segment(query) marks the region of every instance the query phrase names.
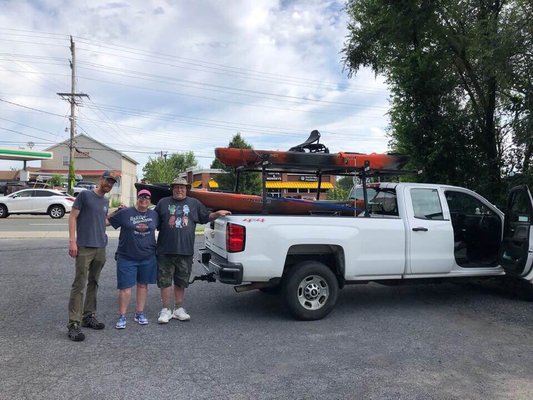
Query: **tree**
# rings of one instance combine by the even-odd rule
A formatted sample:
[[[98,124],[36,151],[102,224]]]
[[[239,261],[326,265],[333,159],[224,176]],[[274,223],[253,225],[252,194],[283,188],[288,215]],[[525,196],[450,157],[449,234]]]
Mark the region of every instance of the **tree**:
[[[53,174],[51,178],[49,179],[47,183],[52,187],[60,187],[62,186],[64,182],[64,178],[59,174]]]
[[[220,189],[226,191],[235,191],[237,176],[235,169],[230,167],[227,167],[216,158],[211,165],[211,168],[220,169],[226,172],[218,175],[217,180]],[[260,173],[254,172],[246,172],[240,173],[239,186],[239,192],[245,194],[260,194],[262,185]],[[228,145],[229,148],[252,149],[252,146],[247,143],[238,132],[231,140]]]
[[[163,158],[161,157],[153,159],[150,156],[149,160],[143,168],[143,179],[151,183],[169,183],[173,181],[176,176],[183,172],[188,168],[197,166],[197,161],[192,151],[180,154],[175,152],[168,157]]]
[[[354,185],[354,181],[352,176],[343,176],[337,180],[335,188],[328,192],[328,199],[333,200],[347,200],[351,190]]]
[[[523,150],[515,153],[520,159],[518,163],[529,168],[526,162],[530,136],[519,140],[517,122],[513,128],[507,109],[521,110],[522,123],[527,114],[522,106],[527,103],[527,83],[531,74],[531,4],[525,0],[468,0],[461,2],[450,0],[433,1],[425,0],[348,0],[347,9],[350,19],[349,29],[350,33],[344,49],[346,67],[352,76],[361,66],[369,66],[377,73],[385,74],[391,89],[391,125],[389,131],[393,149],[411,155],[413,166],[424,168],[422,179],[469,186],[496,201],[501,193],[501,179],[506,170],[508,144]],[[522,96],[513,96],[519,86],[520,81],[523,87]]]

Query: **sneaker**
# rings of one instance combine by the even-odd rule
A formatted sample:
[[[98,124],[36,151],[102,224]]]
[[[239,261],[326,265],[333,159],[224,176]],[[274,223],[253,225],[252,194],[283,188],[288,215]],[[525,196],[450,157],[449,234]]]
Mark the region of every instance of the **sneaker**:
[[[188,321],[192,318],[190,316],[183,307],[178,307],[180,308],[175,309],[173,313],[172,314],[172,318],[177,319],[181,321]]]
[[[143,312],[136,312],[134,317],[134,321],[138,322],[141,325],[145,325],[149,323]]]
[[[91,328],[97,330],[101,330],[105,328],[105,324],[98,321],[95,316],[96,315],[92,314],[82,319],[82,327],[86,327]]]
[[[126,319],[125,315],[120,315],[118,319],[115,327],[117,328],[115,329],[125,329],[126,327]]]
[[[78,323],[73,323],[68,326],[68,336],[70,340],[75,341],[83,341],[85,338],[85,336],[81,331],[80,327]]]
[[[158,323],[162,324],[167,323],[168,323],[171,318],[172,318],[172,314],[169,308],[163,308],[160,312],[159,314]]]

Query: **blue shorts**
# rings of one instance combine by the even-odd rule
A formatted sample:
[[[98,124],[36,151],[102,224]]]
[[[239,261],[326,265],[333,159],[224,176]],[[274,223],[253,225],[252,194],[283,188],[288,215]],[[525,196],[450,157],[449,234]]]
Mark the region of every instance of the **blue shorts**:
[[[131,260],[118,255],[117,262],[117,289],[124,289],[134,287],[137,283],[142,284],[152,284],[156,283],[157,271],[157,263],[155,255],[143,260]]]

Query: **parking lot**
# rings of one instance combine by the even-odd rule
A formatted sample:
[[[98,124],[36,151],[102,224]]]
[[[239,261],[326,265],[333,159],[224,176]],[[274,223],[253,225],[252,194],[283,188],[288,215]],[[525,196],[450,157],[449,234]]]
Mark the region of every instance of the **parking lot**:
[[[374,284],[350,286],[341,291],[336,309],[324,320],[309,322],[293,321],[285,310],[279,298],[256,291],[236,294],[230,286],[204,282],[194,283],[187,292],[186,307],[193,319],[189,322],[172,321],[167,325],[155,324],[160,305],[157,287],[151,285],[147,305],[148,326],[138,326],[129,317],[127,329],[120,331],[114,329],[116,314],[116,282],[113,255],[118,239],[110,238],[108,262],[102,274],[99,298],[99,317],[108,325],[104,331],[83,331],[88,335],[84,343],[69,342],[66,333],[67,303],[73,272],[73,261],[68,257],[66,239],[0,240],[0,363],[0,399],[53,399],[62,398],[95,399],[151,398],[156,399],[463,399],[529,399],[533,397],[533,334],[533,303],[524,301],[511,291],[489,285],[451,284],[387,287]],[[193,273],[202,273],[198,265]]]

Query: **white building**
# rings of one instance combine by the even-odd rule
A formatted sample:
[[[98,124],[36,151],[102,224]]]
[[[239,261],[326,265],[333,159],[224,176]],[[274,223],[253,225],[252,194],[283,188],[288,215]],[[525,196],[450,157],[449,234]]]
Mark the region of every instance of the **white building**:
[[[120,176],[120,180],[114,187],[111,193],[111,201],[118,201],[130,206],[135,203],[136,193],[134,183],[137,182],[136,169],[138,162],[122,153],[83,134],[79,134],[74,137],[74,166],[76,175],[82,176],[83,181],[89,181],[97,183],[99,178],[105,170],[113,170]],[[54,153],[53,160],[42,160],[39,174],[68,174],[69,166],[69,158],[70,154],[69,147],[70,139],[45,149]]]

